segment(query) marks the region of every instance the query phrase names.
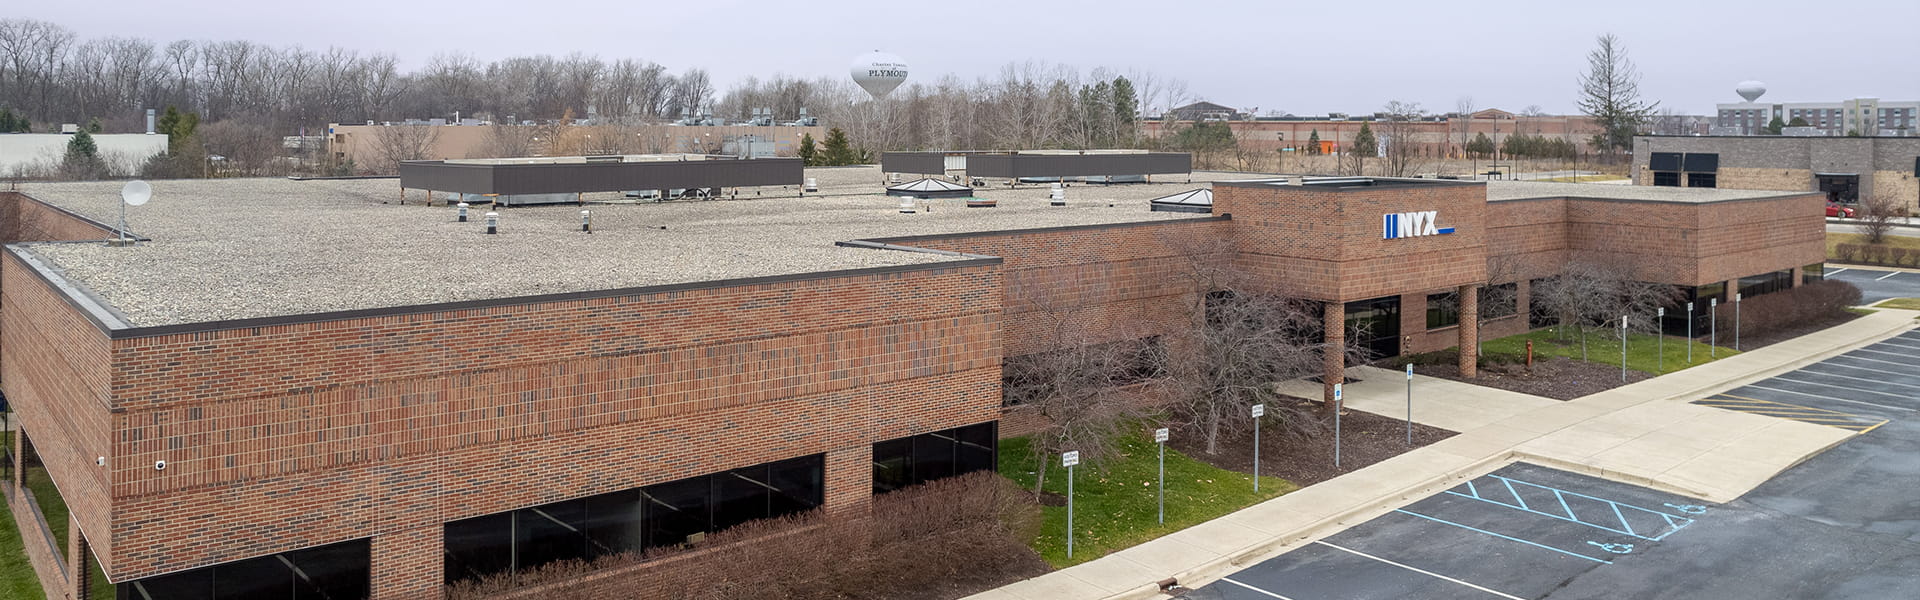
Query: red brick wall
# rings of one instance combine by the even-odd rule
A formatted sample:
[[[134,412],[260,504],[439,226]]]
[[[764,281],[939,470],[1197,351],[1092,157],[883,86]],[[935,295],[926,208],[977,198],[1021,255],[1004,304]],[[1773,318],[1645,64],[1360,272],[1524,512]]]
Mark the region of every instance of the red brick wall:
[[[607,298],[116,340],[119,405],[112,462],[119,511],[112,534],[116,577],[137,577],[305,546],[435,526],[442,522],[819,452],[829,452],[828,502],[850,502],[870,491],[870,469],[848,469],[845,451],[894,437],[992,420],[999,414],[999,266],[973,265]]]
[[[1190,261],[1207,257],[1213,251],[1204,240],[1222,238],[1234,223],[1210,219],[1126,224],[1122,225],[891,239],[886,243],[999,257],[1004,259],[1006,313],[1003,330],[1006,356],[1019,356],[1053,348],[1061,337],[1054,333],[1057,318],[1069,318],[1098,342],[1167,334],[1186,324],[1198,301],[1190,275],[1196,271]]]
[[[1519,280],[1552,275],[1566,261],[1574,258],[1627,265],[1637,279],[1680,285],[1701,285],[1824,261],[1823,199],[1817,195],[1693,204],[1613,201],[1580,198],[1489,202],[1491,227],[1490,274],[1497,278],[1501,271],[1514,272]]]
[[[96,465],[96,457],[109,456],[112,420],[108,401],[112,386],[111,353],[107,336],[79,313],[43,281],[29,271],[19,257],[11,251],[0,253],[0,345],[8,350],[0,353],[0,381],[22,428],[26,431],[75,519],[91,540],[108,539],[111,508],[106,470]],[[95,548],[104,559],[107,548]]]
[[[0,242],[93,240],[114,237],[114,232],[110,227],[89,221],[31,198],[20,192],[0,191]]]
[[[1258,279],[1297,295],[1320,300],[1351,301],[1401,294],[1409,290],[1437,290],[1483,281],[1486,269],[1485,187],[1466,184],[1431,184],[1358,189],[1335,189],[1312,186],[1218,186],[1215,191],[1215,214],[1231,214],[1235,239],[1242,267]],[[1382,215],[1414,211],[1438,211],[1439,227],[1455,227],[1454,234],[1392,239],[1382,238]]]

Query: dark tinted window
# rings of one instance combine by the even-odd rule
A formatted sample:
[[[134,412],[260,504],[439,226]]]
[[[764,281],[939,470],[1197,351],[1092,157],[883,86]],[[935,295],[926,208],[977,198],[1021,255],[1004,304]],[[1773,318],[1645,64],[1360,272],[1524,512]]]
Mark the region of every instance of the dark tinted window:
[[[738,469],[712,476],[712,519],[711,530],[718,531],[753,520],[767,517],[770,492],[766,466],[757,466],[744,469]]]
[[[698,541],[690,537],[708,532],[709,518],[709,485],[705,478],[695,478],[644,487],[641,493],[649,503],[646,510],[647,539],[652,546],[670,546]]]
[[[1680,174],[1676,172],[1660,171],[1653,172],[1653,186],[1680,187]]]
[[[997,458],[997,421],[978,425],[960,428],[957,433],[958,446],[956,460],[956,472],[961,473],[995,469]]]
[[[912,461],[912,437],[885,441],[874,444],[873,455],[874,475],[874,493],[881,493],[909,486],[913,484],[911,467]]]
[[[1713,173],[1687,173],[1687,187],[1694,188],[1713,188],[1717,187],[1717,175]]]
[[[952,430],[948,430],[913,437],[913,469],[916,483],[950,476],[954,474],[956,445]]]
[[[1802,283],[1810,283],[1824,280],[1824,263],[1816,263],[1801,267]]]
[[[116,598],[139,600],[362,600],[370,595],[370,546],[368,540],[362,539],[243,560],[118,584],[114,590]]]
[[[444,527],[446,577],[448,581],[485,576],[508,571],[512,568],[513,512],[509,512],[449,522]]]
[[[1481,287],[1478,294],[1478,303],[1480,312],[1488,318],[1499,318],[1516,314],[1518,305],[1518,297],[1517,282]]]
[[[586,510],[584,500],[569,500],[516,511],[517,564],[525,568],[559,561],[587,558],[587,545],[584,533]]]
[[[875,443],[874,448],[874,492],[882,493],[928,481],[981,470],[993,470],[997,465],[997,421],[945,430]]]
[[[1430,294],[1426,296],[1426,325],[1427,329],[1433,329],[1458,325],[1460,321],[1458,294],[1451,292],[1439,294]]]
[[[769,501],[769,516],[779,516],[801,512],[818,506],[823,502],[824,488],[824,457],[820,455],[806,457],[773,463],[768,466],[768,481],[771,487]]]
[[[587,511],[584,532],[590,556],[597,557],[644,548],[643,508],[639,490],[635,489],[589,497],[582,500]]]

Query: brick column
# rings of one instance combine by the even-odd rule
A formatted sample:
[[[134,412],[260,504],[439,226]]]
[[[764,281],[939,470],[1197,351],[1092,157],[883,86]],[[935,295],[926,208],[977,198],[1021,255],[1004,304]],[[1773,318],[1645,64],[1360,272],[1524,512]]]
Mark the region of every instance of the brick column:
[[[827,512],[844,516],[864,517],[869,513],[872,501],[873,481],[872,444],[860,444],[855,446],[828,451],[825,458],[824,489],[824,508]]]
[[[1458,288],[1459,319],[1458,334],[1459,357],[1458,366],[1461,376],[1465,378],[1477,378],[1478,298],[1479,285],[1463,285]]]
[[[441,598],[444,578],[444,528],[441,523],[375,535],[370,542],[371,600],[424,600]]]
[[[1345,310],[1343,302],[1329,301],[1323,304],[1323,325],[1325,345],[1323,349],[1323,402],[1332,404],[1334,385],[1344,380],[1344,348],[1345,344],[1344,333]]]
[[[66,563],[69,567],[67,574],[68,578],[62,590],[69,598],[84,599],[89,597],[90,577],[89,563],[90,555],[88,545],[80,528],[78,520],[70,515],[68,522],[68,543]]]

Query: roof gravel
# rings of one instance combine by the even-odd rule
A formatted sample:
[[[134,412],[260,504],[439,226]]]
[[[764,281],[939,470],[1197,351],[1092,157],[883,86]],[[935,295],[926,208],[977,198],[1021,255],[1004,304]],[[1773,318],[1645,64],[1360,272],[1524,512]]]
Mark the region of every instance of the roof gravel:
[[[824,197],[793,198],[794,190],[766,189],[767,197],[729,201],[591,204],[594,234],[579,232],[581,206],[502,208],[500,235],[484,235],[484,208],[472,209],[469,223],[455,223],[453,208],[420,206],[418,192],[402,207],[394,179],[295,181],[275,178],[155,181],[152,202],[128,210],[130,230],[153,240],[128,249],[88,243],[27,243],[24,248],[122,313],[132,326],[150,326],[707,281],[962,260],[937,254],[838,247],[833,242],[855,239],[1195,218],[1202,215],[1148,212],[1148,200],[1214,179],[1249,178],[1254,175],[1195,173],[1191,183],[1072,186],[1067,207],[1048,207],[1046,185],[980,190],[976,195],[998,200],[998,209],[967,209],[963,199],[934,200],[932,213],[900,214],[898,197],[887,197],[878,167],[809,169],[806,176],[819,178]],[[119,181],[26,185],[28,195],[105,223],[116,222]],[[587,199],[625,202],[619,194],[599,194]]]

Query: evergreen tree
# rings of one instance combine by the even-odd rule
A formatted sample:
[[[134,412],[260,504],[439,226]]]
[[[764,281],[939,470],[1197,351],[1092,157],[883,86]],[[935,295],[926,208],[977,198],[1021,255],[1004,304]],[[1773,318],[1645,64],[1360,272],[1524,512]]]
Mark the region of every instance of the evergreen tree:
[[[67,146],[62,163],[61,170],[65,178],[79,180],[96,179],[105,174],[105,163],[100,159],[96,142],[88,131],[83,130],[74,134]]]
[[[1372,157],[1377,155],[1379,151],[1378,142],[1368,123],[1363,122],[1359,131],[1355,136],[1352,144],[1351,153],[1361,157]]]
[[[1810,123],[1802,117],[1795,116],[1788,124],[1789,127],[1805,127],[1810,126]]]
[[[1322,141],[1316,127],[1310,133],[1307,143],[1308,143],[1307,152],[1310,155],[1320,155],[1321,151]]]
[[[1134,146],[1137,135],[1139,112],[1137,93],[1132,83],[1126,77],[1117,77],[1112,84],[1113,117],[1116,129],[1116,143],[1129,147]]]
[[[0,109],[0,133],[12,133],[15,127],[15,117],[10,109]]]
[[[1482,158],[1490,156],[1495,151],[1495,144],[1482,132],[1476,134],[1473,140],[1468,143],[1466,150],[1471,154]]]
[[[846,134],[842,129],[837,127],[830,129],[823,144],[821,166],[841,166],[858,164],[861,158],[860,153],[853,148]]]
[[[102,123],[98,117],[94,117],[90,119],[86,131],[95,134],[102,133],[103,129]]]
[[[1638,91],[1640,76],[1619,39],[1610,33],[1597,38],[1597,48],[1588,54],[1589,69],[1582,77],[1578,105],[1602,130],[1591,140],[1596,149],[1606,152],[1631,150],[1632,139],[1650,119],[1658,103],[1643,102]]]
[[[1770,135],[1780,135],[1786,124],[1779,116],[1774,116],[1766,128],[1766,133]]]
[[[166,134],[168,138],[168,153],[175,155],[180,154],[194,134],[201,117],[196,113],[179,111],[175,106],[169,106],[157,124],[158,132]]]
[[[805,166],[818,166],[819,161],[818,150],[815,140],[812,138],[810,133],[804,133],[801,139],[797,153]]]

